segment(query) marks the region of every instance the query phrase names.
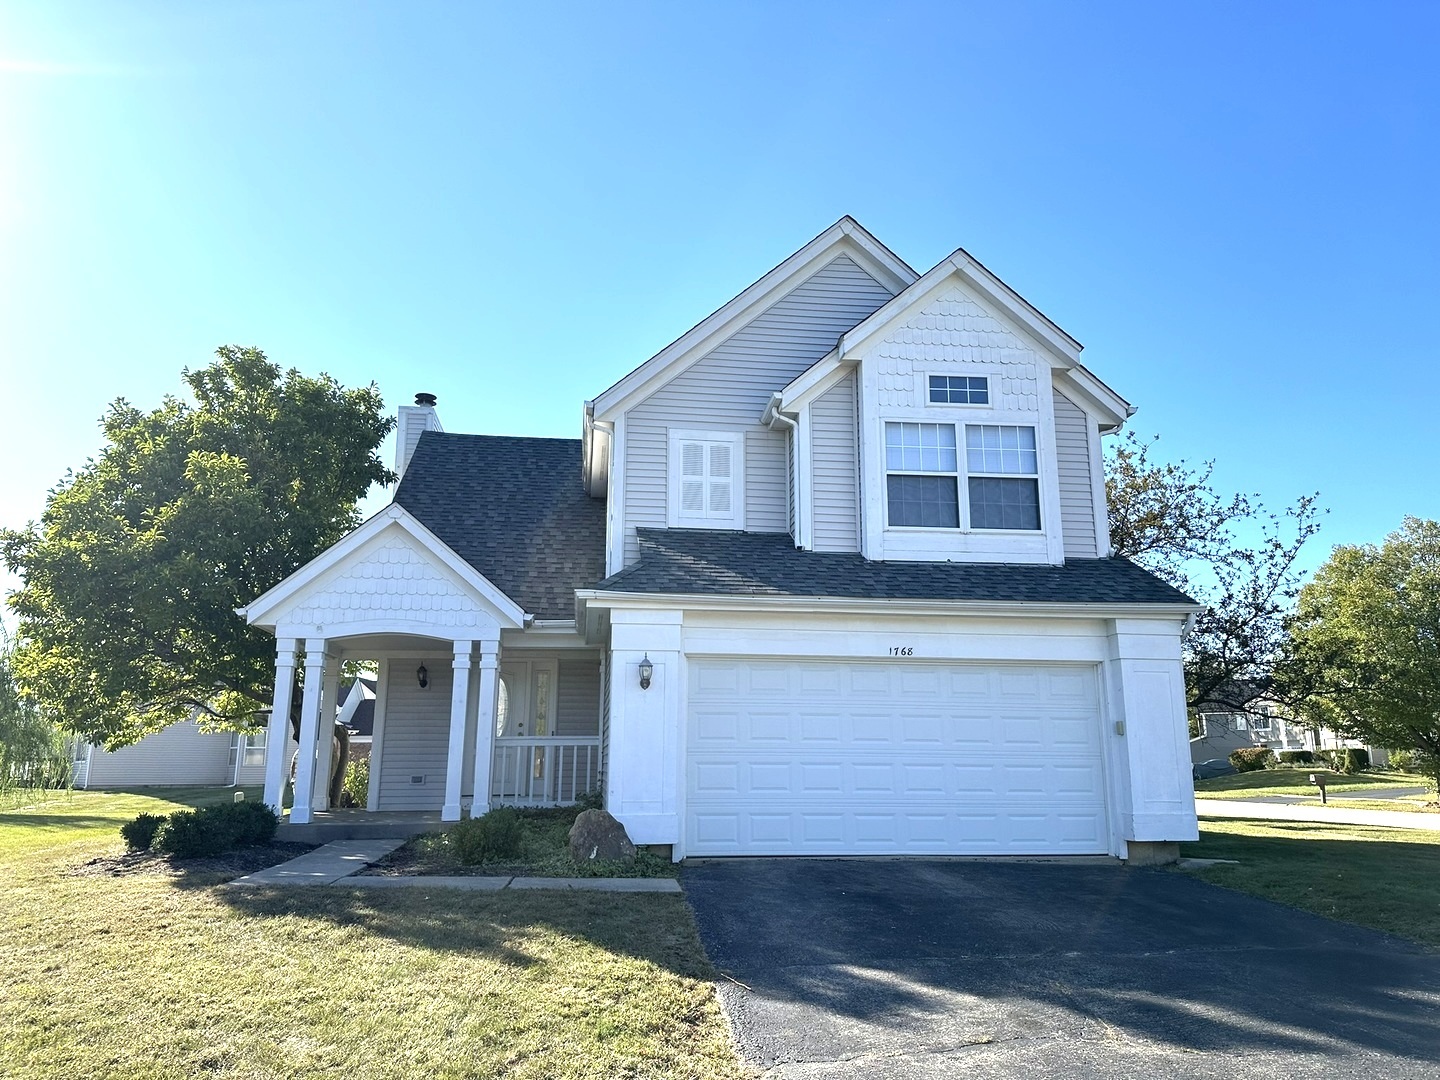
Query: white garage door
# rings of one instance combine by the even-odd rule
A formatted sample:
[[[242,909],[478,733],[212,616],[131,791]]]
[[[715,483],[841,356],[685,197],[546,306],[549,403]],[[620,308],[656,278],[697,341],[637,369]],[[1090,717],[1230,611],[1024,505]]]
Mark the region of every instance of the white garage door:
[[[694,660],[689,665],[687,776],[687,855],[765,854],[1092,854],[1108,850],[1096,672],[1089,666]]]

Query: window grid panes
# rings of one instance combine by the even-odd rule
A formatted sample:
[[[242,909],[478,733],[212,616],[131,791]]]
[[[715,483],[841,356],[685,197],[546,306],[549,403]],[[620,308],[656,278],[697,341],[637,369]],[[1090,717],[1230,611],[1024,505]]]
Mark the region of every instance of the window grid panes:
[[[968,528],[979,530],[1039,531],[1041,527],[1038,482],[1038,453],[1035,428],[1023,425],[966,424],[964,438]],[[961,524],[958,498],[960,473],[956,425],[892,422],[885,424],[888,524],[893,527],[959,528]]]
[[[886,423],[886,442],[888,522],[891,526],[950,528],[959,528],[958,479],[958,450],[955,427],[949,424]]]
[[[930,375],[928,381],[930,402],[941,404],[960,404],[983,405],[989,404],[988,376],[960,376]]]

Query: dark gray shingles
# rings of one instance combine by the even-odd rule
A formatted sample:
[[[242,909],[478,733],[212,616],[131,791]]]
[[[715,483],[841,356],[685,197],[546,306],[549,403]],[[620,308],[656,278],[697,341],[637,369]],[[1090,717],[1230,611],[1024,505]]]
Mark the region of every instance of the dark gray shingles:
[[[425,432],[421,438],[393,500],[413,514],[442,541],[526,611],[542,619],[573,619],[575,589],[591,586],[604,574],[605,503],[583,493],[581,441]]]
[[[1123,558],[1069,560],[1061,566],[998,563],[867,561],[858,554],[804,552],[797,550],[788,534],[640,528],[640,561],[599,583],[598,589],[632,593],[997,601],[1047,603],[1180,604],[1194,601],[1147,571]]]

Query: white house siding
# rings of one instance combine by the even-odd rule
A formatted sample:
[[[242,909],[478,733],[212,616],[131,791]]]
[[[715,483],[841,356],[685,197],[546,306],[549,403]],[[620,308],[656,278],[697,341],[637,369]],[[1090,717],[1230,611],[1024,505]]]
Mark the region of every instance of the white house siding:
[[[796,435],[792,432],[787,432],[786,439],[787,479],[787,512],[788,530],[792,538],[798,539],[799,533],[797,515],[796,458],[797,452],[795,441]]]
[[[556,735],[592,737],[598,734],[597,727],[600,686],[599,657],[593,656],[580,659],[562,659],[558,666],[558,682],[556,706]]]
[[[387,677],[378,810],[439,810],[443,803],[447,763],[452,679],[453,677],[449,656],[424,661],[428,674],[428,688],[421,690],[415,673],[420,661],[412,659],[390,661]]]
[[[666,517],[668,429],[672,426],[693,430],[744,430],[746,530],[783,532],[787,529],[786,437],[759,426],[759,419],[772,392],[778,391],[835,347],[839,336],[884,304],[893,294],[843,254],[625,415],[624,516],[626,565],[639,558],[635,527],[665,527]]]
[[[1091,470],[1090,433],[1093,425],[1085,413],[1057,389],[1054,394],[1056,451],[1064,551],[1067,558],[1095,558],[1098,554],[1096,538],[1094,492]]]
[[[601,670],[599,725],[600,755],[599,790],[604,791],[606,787],[606,772],[608,765],[610,734],[610,699],[611,657],[606,655]]]
[[[813,487],[813,549],[819,551],[854,552],[860,550],[856,379],[853,372],[814,401],[810,411]]]
[[[83,786],[77,779],[77,785],[92,788],[148,786],[153,785],[227,785],[232,781],[230,749],[233,736],[227,732],[204,733],[195,721],[183,721],[147,737],[132,745],[113,752],[92,751]]]

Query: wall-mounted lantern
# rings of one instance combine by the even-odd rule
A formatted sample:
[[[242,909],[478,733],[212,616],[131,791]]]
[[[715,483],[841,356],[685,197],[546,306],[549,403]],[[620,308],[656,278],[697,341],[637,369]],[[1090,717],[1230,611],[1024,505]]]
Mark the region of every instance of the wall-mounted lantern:
[[[642,690],[648,689],[651,684],[654,667],[653,663],[648,660],[648,651],[638,666],[640,686]]]
[[[423,690],[428,688],[429,682],[428,671],[423,662],[417,669],[416,674],[419,687]]]

